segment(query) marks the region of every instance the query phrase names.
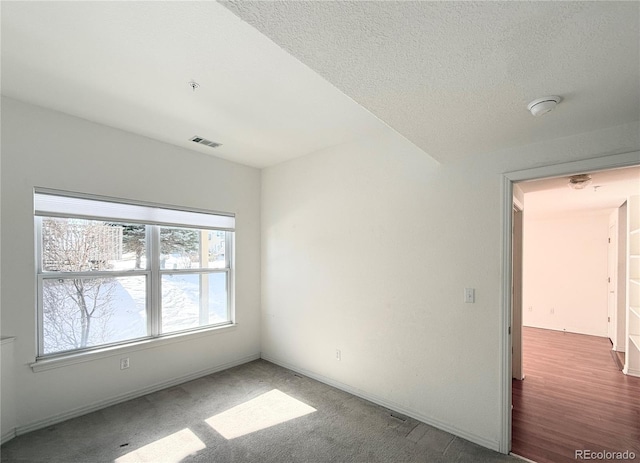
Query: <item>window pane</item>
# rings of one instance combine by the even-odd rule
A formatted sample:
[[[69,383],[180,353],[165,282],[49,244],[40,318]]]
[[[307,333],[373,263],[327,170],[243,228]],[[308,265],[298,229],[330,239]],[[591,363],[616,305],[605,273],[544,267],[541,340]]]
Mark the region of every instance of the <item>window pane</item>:
[[[161,227],[160,232],[161,253],[160,260],[160,269],[183,269],[196,268],[200,267],[200,233],[197,229],[181,228],[175,228]]]
[[[162,332],[167,333],[209,325],[223,323],[229,321],[227,305],[227,273],[221,272],[219,273],[193,274],[166,274],[162,276]]]
[[[160,231],[161,251],[160,268],[165,270],[200,268],[225,268],[225,246],[226,232],[215,230],[205,230],[186,228],[162,227]]]
[[[215,230],[217,231],[208,231],[208,268],[226,268],[226,236],[227,232]]]
[[[42,269],[47,272],[57,272],[116,271],[140,269],[146,269],[146,226],[137,224],[127,224],[94,220],[44,217],[42,221]]]
[[[146,319],[146,275],[127,277],[105,278],[43,279],[43,353],[47,354],[75,349],[79,349],[147,336]]]

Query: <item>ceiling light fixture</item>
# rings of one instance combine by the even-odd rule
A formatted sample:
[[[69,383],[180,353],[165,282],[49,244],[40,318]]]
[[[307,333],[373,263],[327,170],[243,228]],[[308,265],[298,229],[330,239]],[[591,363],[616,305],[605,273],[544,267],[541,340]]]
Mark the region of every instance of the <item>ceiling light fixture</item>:
[[[200,87],[200,84],[199,84],[193,80],[192,80],[188,82],[189,86],[191,87],[193,92],[195,92],[196,89]]]
[[[548,96],[534,100],[528,104],[527,108],[533,116],[539,116],[547,113],[553,110],[556,106],[561,100],[561,97],[557,96]]]
[[[583,189],[588,186],[592,181],[592,177],[588,174],[580,174],[574,175],[569,177],[569,181],[568,186],[573,189]]]

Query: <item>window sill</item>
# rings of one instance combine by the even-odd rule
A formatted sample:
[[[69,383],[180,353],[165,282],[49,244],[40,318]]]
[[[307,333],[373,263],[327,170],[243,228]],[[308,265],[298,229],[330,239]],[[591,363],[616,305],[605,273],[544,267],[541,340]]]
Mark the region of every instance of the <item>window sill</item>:
[[[141,340],[116,346],[112,346],[87,352],[73,353],[53,358],[45,358],[37,360],[29,365],[35,373],[105,358],[120,356],[133,352],[155,348],[176,343],[188,341],[202,337],[210,336],[227,332],[237,328],[237,324],[231,324],[198,331],[165,336],[157,338]]]

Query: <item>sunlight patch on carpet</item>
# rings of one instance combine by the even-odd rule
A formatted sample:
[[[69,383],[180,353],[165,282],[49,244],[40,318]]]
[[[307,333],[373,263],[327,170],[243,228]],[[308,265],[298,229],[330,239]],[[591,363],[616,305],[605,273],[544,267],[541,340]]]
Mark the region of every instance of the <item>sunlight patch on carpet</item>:
[[[178,463],[188,456],[207,447],[190,429],[186,428],[185,429],[153,442],[116,459],[114,463]]]
[[[314,408],[276,389],[270,391],[255,398],[205,420],[211,427],[228,440],[245,435],[315,412]]]

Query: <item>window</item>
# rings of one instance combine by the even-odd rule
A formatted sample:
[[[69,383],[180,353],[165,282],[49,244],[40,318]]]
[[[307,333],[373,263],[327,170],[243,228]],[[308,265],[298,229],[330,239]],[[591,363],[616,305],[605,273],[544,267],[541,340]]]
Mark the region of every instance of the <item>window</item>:
[[[38,357],[44,357],[114,345],[232,323],[234,217],[230,215],[180,210],[159,206],[123,203],[117,200],[67,194],[43,190],[35,192],[35,208],[38,303]]]

